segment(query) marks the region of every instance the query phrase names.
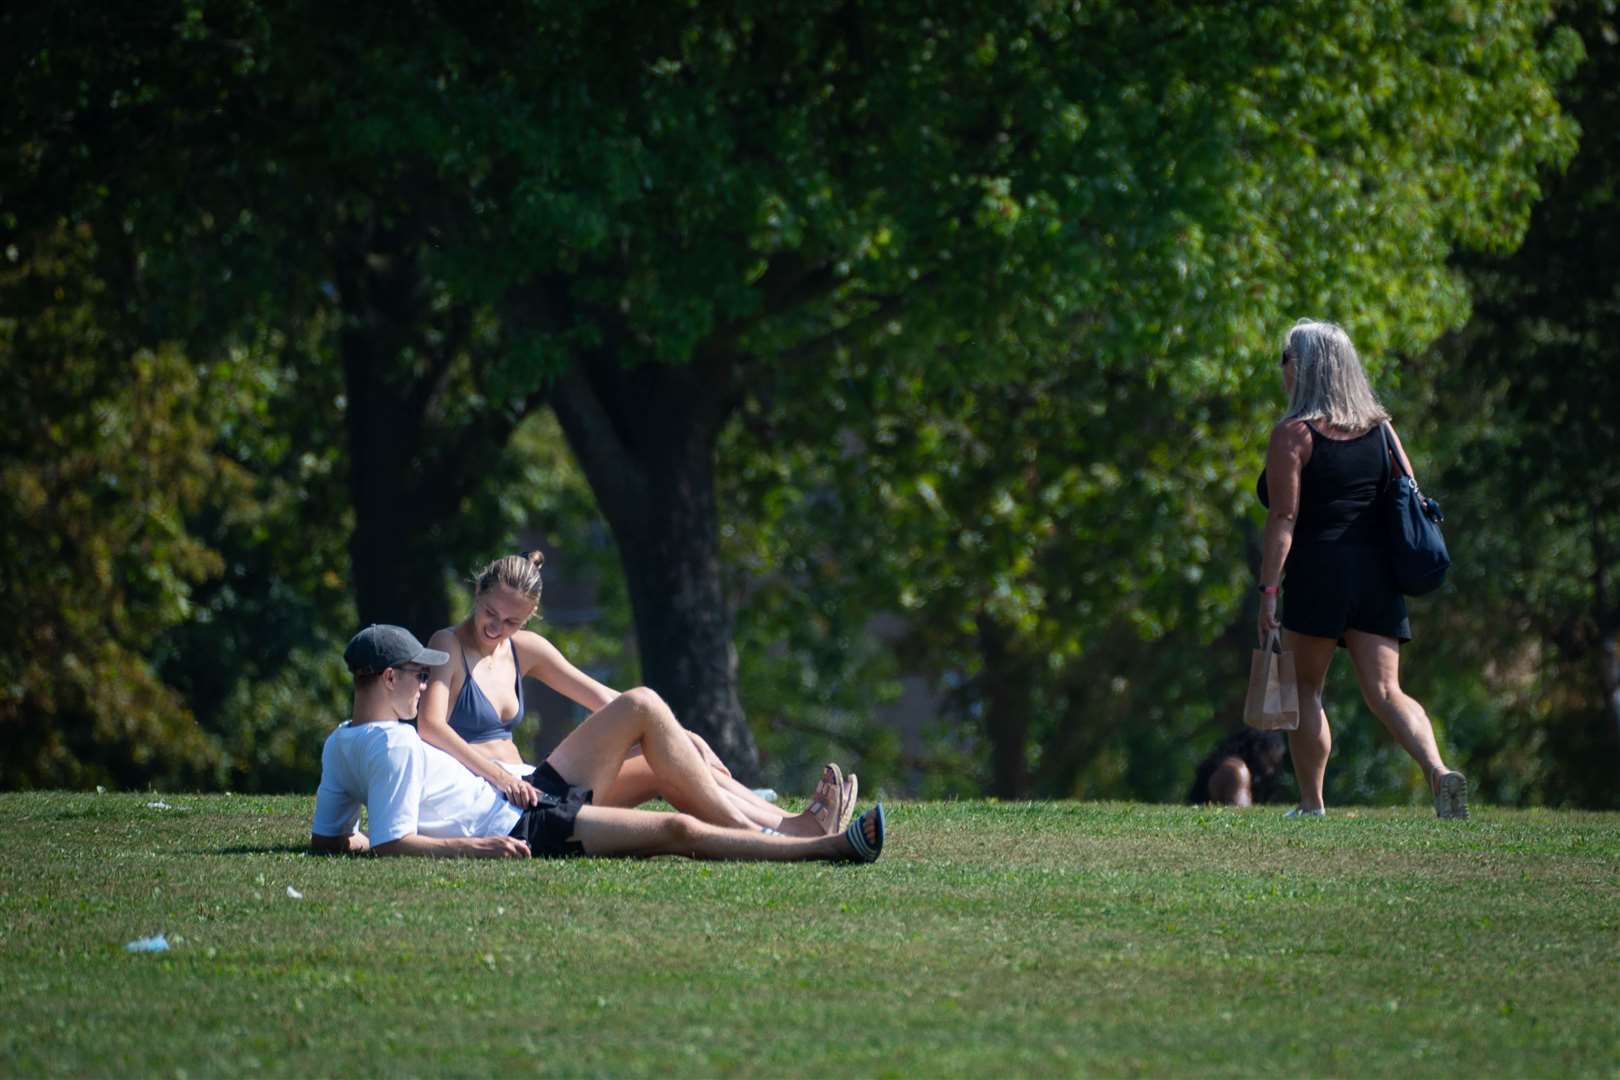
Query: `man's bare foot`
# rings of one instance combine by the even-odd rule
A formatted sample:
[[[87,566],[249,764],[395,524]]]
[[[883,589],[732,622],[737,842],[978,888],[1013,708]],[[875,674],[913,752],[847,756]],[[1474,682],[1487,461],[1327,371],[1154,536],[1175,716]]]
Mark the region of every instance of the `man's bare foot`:
[[[886,821],[882,804],[878,803],[844,833],[843,839],[848,851],[845,858],[866,863],[875,862],[881,853],[885,841]]]

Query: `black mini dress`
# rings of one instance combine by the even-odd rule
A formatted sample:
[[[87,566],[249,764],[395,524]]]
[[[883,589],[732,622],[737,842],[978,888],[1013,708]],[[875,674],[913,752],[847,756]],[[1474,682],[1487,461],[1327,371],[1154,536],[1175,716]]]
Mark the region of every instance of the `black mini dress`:
[[[1281,623],[1287,629],[1299,634],[1336,639],[1341,646],[1347,629],[1390,637],[1403,644],[1412,639],[1404,596],[1396,589],[1378,507],[1378,494],[1391,479],[1392,467],[1377,425],[1362,436],[1346,440],[1328,438],[1306,421],[1312,437],[1312,454],[1302,470],[1300,503],[1291,548],[1284,567]],[[1269,507],[1266,473],[1263,469],[1256,489],[1262,504]]]

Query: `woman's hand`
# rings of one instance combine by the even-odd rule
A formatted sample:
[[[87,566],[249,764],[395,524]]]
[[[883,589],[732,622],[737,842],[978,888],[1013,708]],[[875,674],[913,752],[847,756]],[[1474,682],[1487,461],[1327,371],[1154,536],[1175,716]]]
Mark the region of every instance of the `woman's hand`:
[[[499,790],[514,805],[524,809],[531,808],[538,804],[540,798],[538,790],[525,780],[510,773],[496,765],[498,776],[489,778],[489,782]]]
[[[1260,595],[1259,611],[1257,625],[1259,642],[1263,645],[1272,632],[1279,631],[1281,626],[1277,611],[1278,597],[1276,593],[1269,593]]]

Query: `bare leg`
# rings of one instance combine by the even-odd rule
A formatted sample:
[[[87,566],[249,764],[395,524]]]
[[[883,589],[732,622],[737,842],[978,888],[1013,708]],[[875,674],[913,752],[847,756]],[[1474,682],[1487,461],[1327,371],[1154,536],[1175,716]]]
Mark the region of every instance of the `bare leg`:
[[[730,775],[716,773],[716,782],[741,805],[746,805],[752,812],[766,815],[775,814],[779,816],[782,814],[781,808],[755,794],[753,790]]]
[[[657,787],[657,782],[643,754],[635,753],[625,759],[623,766],[608,789],[595,794],[593,805],[605,807],[632,808],[660,797]]]
[[[788,835],[811,836],[821,835],[823,831],[813,817],[806,813],[787,815],[782,809],[759,798],[729,775],[717,773],[711,769],[711,773],[722,791],[740,813],[756,826],[775,829]],[[594,805],[604,807],[633,808],[653,799],[663,797],[658,785],[658,781],[644,755],[636,753],[628,757],[608,790],[592,800]]]
[[[687,814],[672,814],[630,809],[586,806],[579,812],[573,837],[592,856],[634,856],[677,855],[703,859],[792,861],[814,859],[830,860],[848,858],[854,853],[851,843],[842,835],[798,838],[763,834],[753,829],[734,829],[709,824]],[[869,819],[864,822],[868,840],[875,839],[875,828]]]
[[[736,780],[703,738],[687,728],[686,733],[712,771],[718,784],[729,793],[740,806],[761,824],[768,824],[772,818],[781,815],[780,809],[754,793],[753,789]]]
[[[1431,722],[1421,704],[1403,692],[1399,683],[1399,644],[1394,638],[1351,630],[1346,632],[1345,639],[1365,701],[1395,739],[1423,769],[1425,779],[1432,793],[1435,775],[1448,771],[1439,753]]]
[[[808,810],[792,815],[786,814],[782,808],[754,794],[753,790],[731,776],[729,772],[714,771],[715,780],[744,814],[758,825],[775,829],[789,836],[820,836],[826,834],[822,824]],[[695,742],[701,743],[700,739],[688,732]]]
[[[610,791],[630,749],[638,743],[657,784],[657,791],[680,809],[707,822],[734,828],[758,829],[757,825],[727,796],[689,738],[660,697],[648,688],[637,688],[623,694],[586,719],[546,759],[569,783],[605,793]]]
[[[1322,810],[1325,771],[1331,748],[1331,733],[1322,703],[1322,692],[1328,670],[1334,657],[1336,639],[1298,634],[1285,629],[1283,633],[1283,647],[1294,655],[1301,721],[1297,730],[1286,732],[1300,797],[1299,808],[1306,810]]]
[[[662,798],[650,766],[638,748],[629,754],[612,786],[595,800],[595,805],[633,807],[654,798]],[[781,809],[754,794],[752,790],[729,775],[711,768],[711,772],[717,784],[747,813],[761,824],[770,824],[783,816]]]

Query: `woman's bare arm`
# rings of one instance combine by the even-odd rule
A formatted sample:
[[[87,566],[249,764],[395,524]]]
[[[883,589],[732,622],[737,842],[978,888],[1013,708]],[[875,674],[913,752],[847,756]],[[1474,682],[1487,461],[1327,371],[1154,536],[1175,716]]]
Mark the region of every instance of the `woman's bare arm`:
[[[521,631],[514,637],[523,674],[538,679],[552,689],[594,713],[618,697],[618,692],[585,674],[565,658],[559,650],[543,637],[531,631]]]
[[[1302,421],[1293,420],[1278,425],[1273,431],[1268,448],[1266,470],[1268,489],[1269,512],[1265,529],[1259,582],[1263,588],[1279,585],[1292,540],[1300,501],[1302,468],[1310,456],[1311,444],[1309,430]],[[1280,625],[1276,612],[1276,594],[1262,594],[1259,607],[1258,630],[1262,638]]]
[[[552,689],[594,713],[618,697],[618,692],[585,674],[565,658],[557,648],[540,635],[523,630],[515,638],[524,674],[538,679]],[[729,777],[730,772],[705,741],[689,730],[688,736],[707,764],[719,774]],[[627,760],[640,754],[640,749],[637,745],[627,753]]]

